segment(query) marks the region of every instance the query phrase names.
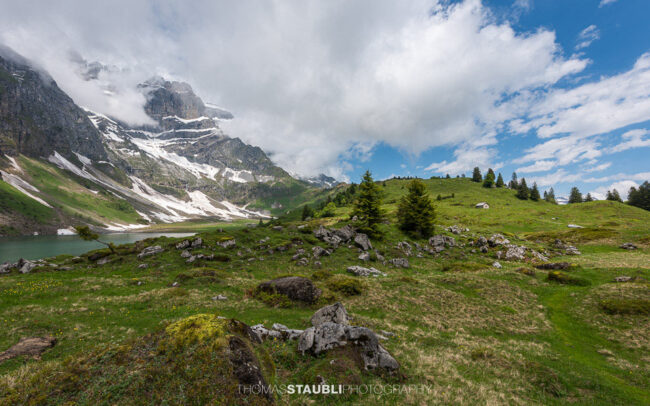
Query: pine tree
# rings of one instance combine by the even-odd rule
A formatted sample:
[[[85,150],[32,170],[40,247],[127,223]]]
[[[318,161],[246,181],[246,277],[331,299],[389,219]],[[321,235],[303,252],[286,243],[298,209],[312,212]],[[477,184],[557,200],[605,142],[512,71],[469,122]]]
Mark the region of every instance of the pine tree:
[[[397,213],[399,228],[403,231],[410,234],[424,238],[430,237],[433,233],[435,214],[434,206],[426,190],[424,183],[417,179],[410,182],[408,188],[408,194],[403,197],[400,201]]]
[[[628,199],[628,204],[637,207],[650,211],[650,183],[646,180],[638,189],[633,187],[629,190]]]
[[[539,201],[540,199],[540,195],[536,182],[535,183],[534,181],[533,186],[530,192],[530,199],[534,201]]]
[[[446,179],[450,179],[451,178],[449,174],[446,174]]]
[[[495,186],[495,174],[494,172],[490,167],[486,175],[483,183],[483,187],[490,188]]]
[[[614,189],[610,192],[609,190],[607,193],[606,200],[622,202],[622,200],[619,193],[616,189]]]
[[[516,172],[513,172],[511,181],[509,183],[509,188],[513,189],[517,189],[518,187],[518,181]]]
[[[496,182],[496,187],[499,188],[503,187],[505,184],[502,176],[501,173],[499,173]]]
[[[472,180],[472,181],[481,183],[480,182],[482,181],[482,175],[479,168],[477,167],[475,167],[473,171]]]
[[[530,192],[528,188],[526,183],[525,178],[522,178],[517,187],[517,190],[516,197],[523,200],[527,200],[529,198]]]
[[[544,198],[547,202],[555,204],[557,203],[555,197],[554,191],[553,188],[550,188],[548,192],[545,192],[545,196]]]
[[[314,210],[308,205],[304,205],[303,208],[301,217],[303,221],[304,221],[309,218],[313,218],[314,216]]]
[[[384,218],[384,213],[381,207],[381,192],[379,188],[375,183],[370,172],[366,171],[358,188],[358,197],[353,208],[352,217],[357,216],[359,220],[358,227],[360,231],[376,237],[381,235],[378,226]]]
[[[590,193],[588,193],[585,198],[584,201],[585,202],[593,202],[594,200]]]
[[[569,198],[568,203],[572,204],[573,203],[582,203],[583,199],[582,195],[577,187],[573,187],[571,190]]]

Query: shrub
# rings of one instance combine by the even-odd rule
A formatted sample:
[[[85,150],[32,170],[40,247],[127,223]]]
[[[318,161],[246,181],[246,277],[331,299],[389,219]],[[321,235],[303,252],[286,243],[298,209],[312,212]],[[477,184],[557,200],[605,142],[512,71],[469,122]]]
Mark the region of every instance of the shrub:
[[[616,298],[614,299],[607,299],[599,302],[599,307],[605,312],[609,314],[630,315],[650,315],[650,300],[644,299],[628,299]]]
[[[548,273],[547,281],[556,282],[562,284],[580,286],[587,286],[591,284],[588,280],[570,275],[559,271],[553,271]]]
[[[333,291],[338,292],[346,296],[350,296],[357,295],[361,294],[363,290],[363,286],[361,282],[357,278],[351,277],[344,275],[336,275],[327,280],[326,286]]]
[[[265,292],[259,289],[255,289],[252,293],[251,296],[259,300],[272,307],[287,308],[291,307],[293,303],[287,296],[279,293],[271,293]]]
[[[334,275],[329,271],[327,270],[317,270],[312,274],[312,278],[310,279],[314,280],[319,281],[328,279]]]

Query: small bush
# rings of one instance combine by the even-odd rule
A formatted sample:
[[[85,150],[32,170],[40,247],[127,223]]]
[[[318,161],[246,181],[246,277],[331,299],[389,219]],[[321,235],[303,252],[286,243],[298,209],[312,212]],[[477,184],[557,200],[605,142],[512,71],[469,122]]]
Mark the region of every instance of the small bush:
[[[536,275],[535,271],[533,269],[522,267],[516,269],[516,272],[529,276],[535,277]]]
[[[254,297],[259,300],[272,307],[287,308],[291,307],[293,304],[291,300],[285,295],[278,293],[271,293],[265,292],[259,289],[254,289],[250,295],[250,296]]]
[[[329,271],[327,270],[316,270],[312,275],[312,280],[314,280],[319,281],[328,279],[334,275]]]
[[[338,292],[346,296],[350,296],[357,295],[361,294],[363,290],[363,285],[358,279],[344,275],[336,275],[327,280],[326,286],[333,291]]]
[[[567,285],[582,286],[586,286],[591,285],[589,281],[585,279],[569,275],[565,273],[558,271],[553,271],[548,273],[547,280],[558,283]]]
[[[599,302],[599,307],[605,312],[609,314],[630,315],[646,315],[650,314],[650,300],[642,299],[607,299]]]
[[[494,354],[490,349],[483,347],[478,347],[480,348],[473,349],[470,354],[472,360],[485,360],[489,359],[494,358]]]

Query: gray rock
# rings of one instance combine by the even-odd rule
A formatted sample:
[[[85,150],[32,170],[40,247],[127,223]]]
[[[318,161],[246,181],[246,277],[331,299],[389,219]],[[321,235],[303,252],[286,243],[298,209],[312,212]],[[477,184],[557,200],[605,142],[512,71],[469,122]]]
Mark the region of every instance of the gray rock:
[[[636,250],[637,248],[637,246],[632,243],[628,242],[627,243],[623,243],[620,247],[620,248],[628,250]]]
[[[185,250],[181,252],[180,256],[183,258],[188,258],[192,256],[190,252],[187,250]]]
[[[334,304],[327,306],[321,308],[315,312],[310,321],[311,321],[312,326],[317,326],[322,324],[326,322],[330,322],[345,325],[349,325],[350,318],[344,306],[339,302],[334,303]]]
[[[530,252],[530,253],[533,258],[543,262],[548,262],[549,258],[542,254],[536,251],[531,249]]]
[[[502,265],[497,261],[496,261],[491,265],[495,268],[500,269],[502,268]]]
[[[274,323],[271,329],[266,328],[264,325],[260,324],[252,326],[251,329],[261,340],[271,339],[282,340],[284,341],[298,339],[303,332],[303,330],[291,329],[283,325],[278,323]]]
[[[558,239],[556,239],[554,243],[555,248],[562,250],[563,250],[566,255],[581,255],[581,252],[574,246],[567,244],[562,241]]]
[[[570,228],[584,228],[584,227],[579,225],[573,224],[568,224],[567,227]]]
[[[356,232],[351,226],[347,225],[343,227],[342,228],[333,230],[334,235],[336,235],[343,242],[347,242],[354,238]]]
[[[316,287],[310,279],[302,277],[293,276],[275,279],[259,284],[257,289],[269,293],[277,293],[282,294],[295,301],[299,301],[307,303],[314,303],[320,296],[322,291]]]
[[[488,246],[486,245],[484,245],[480,247],[480,252],[483,253],[487,253],[488,251]]]
[[[407,242],[406,241],[402,241],[397,244],[397,249],[401,250],[407,257],[412,255],[412,249],[411,245]]]
[[[372,245],[367,235],[363,233],[357,233],[354,238],[354,241],[356,245],[357,245],[365,251],[372,249]]]
[[[358,257],[359,260],[366,262],[370,260],[370,255],[367,251],[363,251]]]
[[[28,260],[25,260],[21,258],[18,263],[19,272],[23,274],[29,273],[32,270],[37,266],[36,263]]]
[[[317,238],[322,240],[323,239],[326,237],[330,237],[332,234],[328,229],[321,225],[319,228],[314,231],[314,236]]]
[[[179,282],[173,282],[171,285],[171,287],[178,287],[180,286]]]
[[[150,246],[145,248],[142,252],[137,255],[138,258],[142,258],[154,255],[160,253],[164,251],[162,247],[158,245],[154,245],[156,246]]]
[[[629,282],[633,280],[633,278],[629,276],[619,276],[614,279],[615,282],[620,283]]]
[[[507,238],[502,235],[497,233],[498,234],[493,234],[488,240],[488,244],[492,247],[509,244],[510,242]]]
[[[507,250],[505,254],[505,260],[510,261],[521,261],[525,260],[526,247],[513,245],[507,245]]]
[[[460,227],[456,225],[454,225],[447,228],[447,231],[451,232],[452,234],[459,235],[464,231],[469,231],[469,229]]]
[[[455,238],[443,235],[434,235],[429,239],[428,244],[434,248],[435,252],[439,252],[443,250],[448,247],[455,247]]]
[[[302,258],[297,261],[296,265],[301,266],[308,266],[309,264],[309,260],[306,258]]]
[[[367,268],[359,266],[351,266],[347,268],[347,272],[351,273],[357,276],[361,276],[365,277],[370,276],[386,276],[386,274],[374,268]]]
[[[315,269],[319,269],[322,268],[322,263],[319,261],[314,261],[313,266]]]
[[[330,246],[334,248],[338,248],[339,244],[342,242],[340,238],[341,237],[339,237],[335,235],[329,235],[331,236],[327,236],[323,237],[323,241],[329,244]]]
[[[406,268],[410,268],[410,266],[409,262],[407,258],[394,258],[389,261],[389,263],[392,265],[396,267]]]
[[[144,263],[140,264],[139,264],[137,268],[139,269],[143,269],[148,268],[148,264]]]
[[[108,257],[105,257],[97,261],[97,265],[104,265],[112,261],[112,258]]]
[[[189,240],[183,240],[175,245],[175,248],[179,250],[183,250],[190,247],[191,244]]]
[[[282,231],[283,229],[283,227],[278,225],[279,226],[274,226],[273,225],[272,230],[277,231]]]
[[[488,244],[488,240],[483,236],[481,236],[477,239],[476,244],[480,247],[487,246]]]
[[[233,239],[229,239],[224,241],[217,242],[217,245],[223,248],[228,248],[236,246],[236,241],[233,237]]]
[[[186,261],[187,264],[192,263],[196,261],[197,257],[198,256],[191,255]]]
[[[213,299],[211,300],[218,301],[222,301],[227,300],[227,297],[224,295],[220,294],[211,298]]]
[[[0,265],[0,274],[5,274],[9,273],[14,269],[16,268],[16,264],[7,262]]]
[[[199,248],[203,245],[203,241],[202,238],[198,237],[192,241],[191,244],[191,248]]]
[[[314,246],[312,249],[312,251],[314,258],[319,258],[322,256],[329,256],[330,254],[330,252],[319,246]]]

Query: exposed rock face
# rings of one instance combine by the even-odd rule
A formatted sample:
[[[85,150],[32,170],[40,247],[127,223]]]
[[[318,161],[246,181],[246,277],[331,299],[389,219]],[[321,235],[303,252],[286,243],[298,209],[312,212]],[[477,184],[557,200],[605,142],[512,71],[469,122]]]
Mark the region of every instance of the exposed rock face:
[[[153,246],[151,246],[147,247],[137,255],[138,258],[142,258],[158,254],[164,251],[164,250],[161,246],[157,245]]]
[[[267,293],[277,293],[282,294],[295,301],[301,301],[307,303],[313,303],[321,296],[322,291],[313,285],[313,283],[310,279],[302,277],[284,277],[261,283],[257,288]]]
[[[359,247],[365,251],[372,249],[372,245],[367,235],[362,233],[357,233],[355,237],[354,236],[354,241]]]
[[[49,75],[32,67],[29,62],[8,48],[0,45],[0,152],[12,156],[23,154],[36,158],[50,157],[55,151],[74,162],[79,162],[74,151],[94,160],[107,160],[107,154],[102,144],[102,136],[88,118],[85,112],[74,103],[72,99],[63,92]]]
[[[347,268],[347,272],[354,274],[354,275],[366,277],[369,276],[386,276],[386,274],[374,268],[367,268],[359,266],[351,266]]]
[[[327,322],[335,323],[344,325],[348,325],[350,319],[348,314],[344,306],[339,302],[337,302],[332,305],[326,306],[322,308],[315,312],[310,321],[311,321],[312,326],[317,326]]]
[[[300,336],[297,349],[303,353],[308,352],[314,355],[318,355],[338,347],[351,346],[357,351],[363,363],[364,368],[368,370],[383,370],[390,373],[396,372],[400,367],[398,362],[379,344],[379,337],[370,329],[363,327],[351,326],[346,323],[339,323],[331,321],[324,321],[328,318],[318,317],[317,324],[305,330]],[[337,309],[335,313],[343,314],[344,310]],[[332,313],[332,309],[322,312],[328,314]]]

